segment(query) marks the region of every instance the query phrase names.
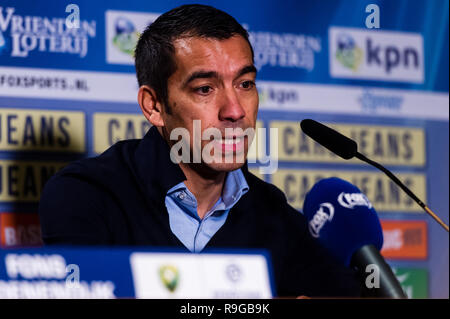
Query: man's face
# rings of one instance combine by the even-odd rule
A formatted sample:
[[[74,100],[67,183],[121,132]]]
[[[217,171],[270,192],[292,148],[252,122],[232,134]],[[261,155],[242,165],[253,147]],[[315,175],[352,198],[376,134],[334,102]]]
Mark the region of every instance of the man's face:
[[[220,158],[216,157],[212,163],[206,163],[202,160],[201,168],[211,171],[230,171],[240,168],[243,164],[242,158],[246,156],[249,145],[249,138],[239,133],[234,133],[230,136],[231,131],[235,132],[244,131],[249,128],[255,129],[258,106],[258,94],[255,84],[256,70],[253,65],[251,49],[245,39],[241,36],[234,36],[225,40],[220,40],[209,38],[192,37],[174,40],[176,71],[168,80],[168,99],[170,114],[163,109],[162,116],[164,123],[163,131],[167,140],[174,128],[185,128],[189,132],[191,154],[194,147],[194,120],[200,120],[202,134],[206,129],[215,128],[221,133],[222,139],[212,142],[213,136],[201,141],[201,151],[210,143],[208,150],[213,146],[222,152]],[[220,154],[208,151],[203,154]],[[177,141],[169,141],[170,146]],[[224,157],[232,158],[232,163]]]

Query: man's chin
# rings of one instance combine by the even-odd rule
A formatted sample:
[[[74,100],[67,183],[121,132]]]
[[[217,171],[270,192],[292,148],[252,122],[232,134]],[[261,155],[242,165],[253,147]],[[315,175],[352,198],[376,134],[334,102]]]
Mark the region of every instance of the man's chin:
[[[221,172],[228,172],[236,170],[244,166],[244,163],[240,162],[237,163],[235,162],[231,163],[215,163],[205,164],[209,167],[208,168],[214,171]]]

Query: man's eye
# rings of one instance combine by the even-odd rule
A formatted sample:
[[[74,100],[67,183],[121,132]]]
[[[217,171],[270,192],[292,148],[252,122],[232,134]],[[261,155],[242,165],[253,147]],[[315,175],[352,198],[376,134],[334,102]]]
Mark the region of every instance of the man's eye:
[[[203,87],[196,88],[195,91],[201,94],[207,94],[211,92],[211,87],[209,86],[201,86]]]
[[[246,89],[250,89],[254,87],[255,83],[252,81],[245,81],[241,83],[242,88]]]

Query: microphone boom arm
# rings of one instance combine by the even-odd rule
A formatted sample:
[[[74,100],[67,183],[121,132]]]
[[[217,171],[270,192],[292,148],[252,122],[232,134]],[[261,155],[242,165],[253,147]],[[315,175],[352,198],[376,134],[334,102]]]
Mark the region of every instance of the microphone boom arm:
[[[368,158],[362,154],[356,151],[355,157],[377,168],[385,173],[389,177],[404,191],[413,199],[415,200],[417,204],[421,207],[434,219],[449,233],[449,226],[447,225],[433,212],[408,188],[390,171],[380,164]]]

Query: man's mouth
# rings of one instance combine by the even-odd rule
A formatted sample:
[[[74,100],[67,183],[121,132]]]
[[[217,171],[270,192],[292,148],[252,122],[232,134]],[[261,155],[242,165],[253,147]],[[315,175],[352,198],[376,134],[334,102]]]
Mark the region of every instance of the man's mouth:
[[[243,151],[245,144],[245,136],[232,136],[234,137],[229,137],[223,138],[219,140],[215,140],[218,145],[216,146],[220,149],[221,149],[222,153],[231,152],[239,152]]]
[[[233,144],[237,144],[243,142],[245,137],[245,136],[236,137],[236,136],[234,137],[226,138],[221,140],[223,144],[229,145]]]

